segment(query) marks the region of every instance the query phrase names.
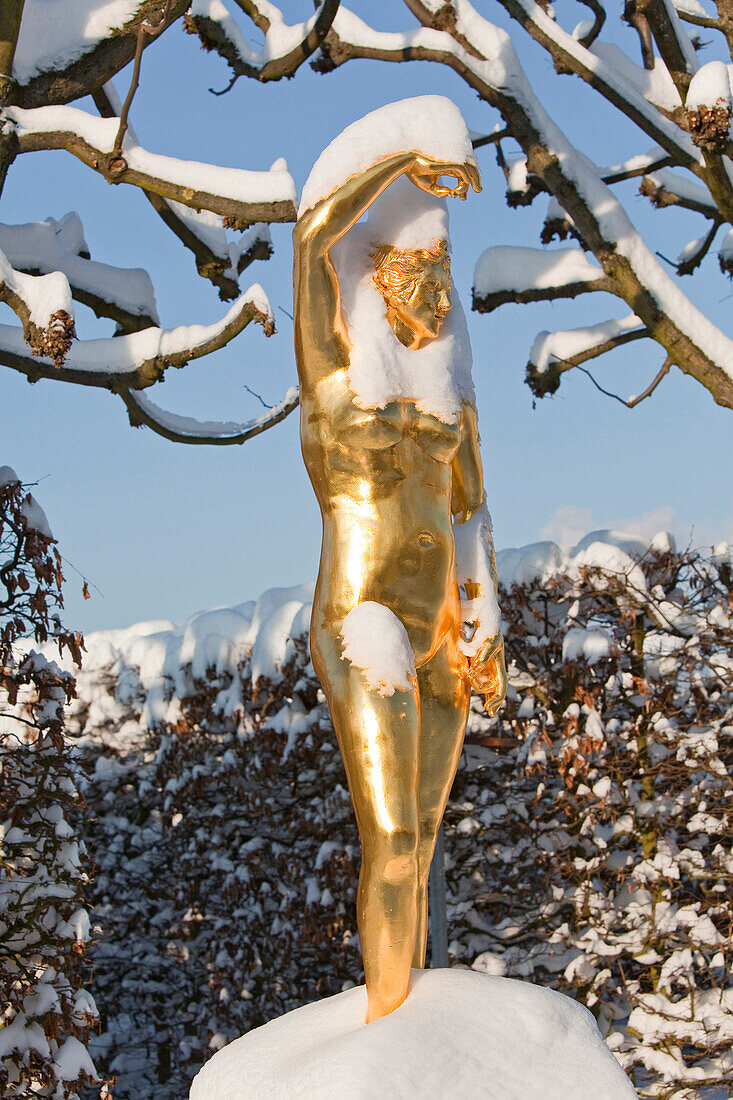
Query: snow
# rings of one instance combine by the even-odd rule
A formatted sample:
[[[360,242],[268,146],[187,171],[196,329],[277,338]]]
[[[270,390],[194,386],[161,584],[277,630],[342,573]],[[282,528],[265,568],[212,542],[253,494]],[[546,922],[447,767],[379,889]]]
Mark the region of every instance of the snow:
[[[530,361],[539,372],[546,372],[551,363],[564,361],[620,336],[637,331],[645,327],[642,321],[633,314],[621,319],[616,319],[576,329],[550,333],[544,330],[537,335],[530,351]]]
[[[80,1041],[73,1036],[69,1036],[58,1051],[55,1060],[55,1064],[58,1076],[63,1081],[77,1081],[82,1073],[86,1074],[93,1080],[97,1079],[96,1069],[86,1048]]]
[[[247,39],[220,0],[194,0],[190,10],[193,17],[203,17],[219,24],[229,41],[234,45],[241,60],[244,64],[259,68],[273,60],[285,56],[298,47],[309,34],[320,14],[318,9],[307,21],[293,25],[286,24],[280,11],[274,4],[258,2],[258,10],[269,22],[263,48],[258,51],[252,49]]]
[[[714,200],[708,188],[701,182],[689,176],[684,176],[670,169],[664,168],[647,174],[646,178],[656,187],[665,189],[681,198],[710,209],[711,213],[718,211]]]
[[[141,0],[45,0],[25,0],[20,31],[13,64],[13,76],[22,85],[41,72],[63,69],[92,48],[107,35],[110,29],[121,27],[130,20],[139,6]]]
[[[591,664],[608,657],[611,651],[610,638],[601,630],[578,628],[571,628],[567,633],[563,641],[562,655],[563,659],[576,660],[580,657],[584,658]]]
[[[0,466],[0,489],[4,488],[7,485],[20,480],[12,467],[6,465],[4,466]]]
[[[664,110],[672,111],[681,105],[680,96],[664,63],[659,57],[654,57],[654,69],[648,70],[635,64],[622,49],[613,44],[596,40],[590,48],[592,53],[636,88],[645,99]]]
[[[43,1058],[48,1058],[50,1054],[50,1049],[42,1027],[36,1022],[27,1023],[27,1018],[25,1014],[20,1012],[15,1015],[10,1024],[5,1024],[0,1030],[0,1059],[4,1059],[15,1052],[25,1053],[32,1050],[36,1052]]]
[[[356,224],[330,251],[339,281],[341,304],[351,344],[348,373],[355,404],[362,408],[380,408],[399,398],[413,401],[419,410],[451,424],[456,421],[464,403],[474,401],[470,346],[465,318],[455,287],[451,285],[451,306],[437,337],[419,349],[406,348],[397,338],[386,318],[386,305],[373,280],[374,267],[371,255],[380,244],[406,249],[429,248],[441,239],[449,243],[447,206],[445,200],[423,192],[404,176],[392,183],[370,207],[367,219]],[[414,150],[447,161],[476,164],[465,122],[455,105],[441,96],[420,96],[384,106],[347,127],[320,155],[304,187],[300,215],[352,176],[392,153]]]
[[[515,246],[493,246],[484,251],[477,261],[474,273],[474,292],[479,298],[501,290],[523,291],[534,288],[541,289],[564,286],[568,284],[593,282],[604,276],[603,270],[590,262],[579,248],[564,248],[549,250]],[[564,210],[560,216],[566,217]]]
[[[21,513],[25,520],[28,527],[34,529],[47,538],[52,539],[53,535],[48,521],[45,512],[32,495],[28,493],[21,506]]]
[[[703,104],[711,107],[718,106],[726,106],[730,108],[733,91],[731,84],[731,75],[733,67],[718,60],[713,60],[705,64],[696,72],[691,81],[688,89],[685,105],[688,110],[698,110]]]
[[[246,203],[296,201],[294,182],[282,161],[275,162],[277,166],[266,172],[215,166],[193,161],[187,161],[148,152],[137,143],[129,129],[122,144],[122,154],[130,169],[196,192],[206,192]],[[67,106],[46,106],[30,109],[7,107],[1,117],[15,125],[17,133],[72,133],[103,154],[112,152],[119,127],[119,119],[95,117],[78,108]]]
[[[298,387],[290,387],[280,403],[246,422],[232,422],[202,421],[170,412],[161,408],[141,392],[135,393],[134,402],[160,425],[172,431],[192,438],[229,437],[242,435],[271,419],[293,404],[298,396]]]
[[[402,248],[423,248],[440,239],[448,240],[448,216],[445,201],[427,194],[403,177],[394,182],[371,207],[367,219],[354,226],[330,251],[338,277],[342,305],[351,344],[348,373],[355,404],[362,408],[379,408],[401,398],[414,401],[419,410],[450,423],[455,422],[465,402],[473,403],[475,399],[471,374],[471,351],[466,320],[455,286],[451,283],[451,308],[443,321],[438,337],[416,350],[405,347],[397,338],[387,320],[385,303],[373,280],[374,266],[370,255],[378,245],[399,243]]]
[[[57,270],[41,276],[27,275],[14,269],[3,252],[0,250],[0,281],[23,301],[28,308],[30,321],[41,329],[48,328],[53,314],[58,311],[63,311],[73,318],[73,306],[69,284],[65,275]]]
[[[0,225],[0,247],[14,268],[46,274],[57,271],[63,273],[74,287],[116,304],[136,315],[146,314],[157,321],[157,311],[152,283],[147,272],[142,269],[124,269],[91,260],[79,255],[86,247],[80,220],[76,213],[68,213],[58,221],[50,217],[41,222],[18,225]]]
[[[230,240],[223,224],[221,216],[205,210],[198,211],[174,200],[166,200],[167,204],[188,229],[217,256],[228,261],[228,266],[223,275],[236,279],[238,262],[243,255],[259,241],[271,242],[270,226],[265,223],[255,223],[242,233],[237,240]]]
[[[353,608],[344,620],[341,633],[343,641],[343,657],[361,671],[367,687],[383,696],[391,696],[396,691],[413,691],[416,686],[416,673],[413,653],[406,629],[401,621],[389,608],[372,601],[364,601]]]
[[[465,523],[455,523],[453,528],[455,541],[456,571],[459,586],[470,581],[481,586],[481,595],[472,599],[462,599],[462,620],[473,627],[470,638],[461,640],[459,644],[462,651],[467,657],[475,656],[483,642],[500,632],[500,613],[496,596],[495,579],[492,574],[492,523],[491,518],[485,503]]]
[[[296,1096],[331,1100],[388,1097],[392,1100],[410,1100],[417,1095],[433,1097],[483,1097],[487,1100],[521,1100],[541,1096],[545,1100],[619,1100],[636,1095],[627,1077],[604,1044],[592,1015],[585,1008],[559,993],[523,982],[474,971],[444,970],[413,971],[409,998],[392,1014],[365,1026],[366,990],[360,986],[298,1009],[246,1034],[214,1055],[194,1079],[189,1100],[266,1100],[288,1100]]]
[[[30,493],[27,493],[21,505],[20,511],[25,520],[27,527],[35,530],[47,538],[53,539],[53,535],[44,510]],[[6,465],[0,467],[0,489],[12,483],[21,481],[12,467]]]
[[[387,156],[404,151],[416,151],[446,162],[477,164],[467,127],[458,108],[447,98],[435,94],[405,99],[381,107],[348,126],[322,151],[303,188],[298,217],[336,190],[343,182]],[[345,13],[341,8],[337,20]]]

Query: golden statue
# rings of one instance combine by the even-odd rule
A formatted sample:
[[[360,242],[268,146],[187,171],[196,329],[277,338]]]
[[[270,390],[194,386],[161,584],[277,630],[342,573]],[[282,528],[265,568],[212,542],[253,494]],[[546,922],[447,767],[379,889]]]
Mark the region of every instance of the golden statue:
[[[411,967],[423,968],[426,948],[428,877],[437,834],[459,760],[472,688],[484,693],[488,713],[495,714],[507,690],[496,597],[496,571],[484,490],[465,320],[452,288],[445,198],[480,191],[479,173],[466,135],[464,162],[441,160],[415,150],[377,157],[304,208],[294,229],[295,345],[300,384],[302,453],[323,515],[323,543],[311,625],[311,657],[329,704],[348,779],[362,845],[357,915],[368,997],[367,1023],[394,1011],[407,996]],[[429,100],[432,119],[448,108],[464,124],[454,105],[437,97],[425,97],[380,109],[344,134],[381,115],[388,125],[397,108],[404,120]],[[466,549],[455,553],[460,532],[467,533]]]

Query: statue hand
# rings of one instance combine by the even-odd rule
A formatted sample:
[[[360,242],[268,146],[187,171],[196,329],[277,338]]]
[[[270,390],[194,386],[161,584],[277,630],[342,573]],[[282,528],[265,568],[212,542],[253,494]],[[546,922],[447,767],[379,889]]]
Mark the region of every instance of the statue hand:
[[[465,201],[470,186],[478,193],[481,191],[480,175],[476,166],[470,163],[463,164],[433,160],[416,154],[413,160],[404,173],[417,186],[429,193],[441,197],[459,197]],[[451,187],[439,182],[442,176],[452,176],[457,180],[456,185]]]
[[[475,656],[469,659],[468,677],[473,689],[485,696],[484,703],[487,712],[491,718],[497,713],[505,698],[507,690],[507,677],[505,664],[503,638],[499,633],[484,641]]]

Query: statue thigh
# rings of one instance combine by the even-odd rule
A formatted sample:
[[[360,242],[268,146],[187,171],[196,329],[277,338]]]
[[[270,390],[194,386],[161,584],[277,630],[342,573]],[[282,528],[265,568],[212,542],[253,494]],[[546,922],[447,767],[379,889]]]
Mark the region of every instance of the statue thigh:
[[[466,660],[459,650],[456,639],[451,633],[446,638],[437,653],[417,670],[421,712],[419,785],[418,790],[419,816],[419,859],[421,885],[425,882],[431,861],[437,833],[459,762],[470,705],[471,689],[465,672]]]
[[[367,686],[361,671],[342,658],[342,644],[339,629],[332,627],[311,630],[311,649],[313,664],[327,698],[346,772],[362,844],[364,861],[374,857],[388,864],[399,855],[415,860],[419,827],[419,756],[420,704],[417,689],[382,695]]]

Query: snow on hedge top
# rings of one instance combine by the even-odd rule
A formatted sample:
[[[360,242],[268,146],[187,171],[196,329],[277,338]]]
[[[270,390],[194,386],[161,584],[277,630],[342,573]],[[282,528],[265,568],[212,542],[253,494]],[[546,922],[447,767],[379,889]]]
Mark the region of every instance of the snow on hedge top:
[[[26,83],[40,72],[63,69],[75,61],[106,37],[111,29],[123,27],[132,17],[140,5],[140,0],[66,0],[25,0],[20,31],[13,64],[13,76],[21,84]]]
[[[141,622],[124,629],[100,631],[87,635],[82,670],[77,673],[66,650],[61,657],[50,642],[42,651],[77,676],[79,697],[104,706],[110,672],[115,677],[117,697],[141,702],[141,725],[150,727],[177,719],[180,700],[193,696],[209,672],[220,679],[213,709],[216,714],[232,715],[243,706],[242,691],[250,692],[262,678],[278,683],[284,667],[295,654],[295,641],[307,639],[312,607],[313,584],[267,590],[258,601],[196,613],[181,628],[168,621]],[[544,582],[561,573],[576,575],[582,567],[623,573],[642,592],[645,586],[644,575],[636,562],[646,551],[673,547],[672,537],[662,533],[651,540],[612,530],[593,531],[569,550],[548,541],[497,552],[499,582],[507,589],[516,585]],[[384,685],[409,686],[413,668],[409,643],[399,632],[400,621],[388,608],[362,606],[344,627],[345,657],[361,668],[368,667]],[[390,621],[392,658],[388,664],[378,658],[375,640],[380,615]],[[15,479],[12,469],[1,467],[0,484]],[[718,550],[727,558],[730,551],[724,543]],[[498,628],[498,622],[486,627],[488,635]],[[30,639],[25,644],[30,651],[35,645]]]
[[[714,59],[704,65],[695,73],[690,83],[685,103],[687,109],[696,110],[702,105],[713,107],[721,102],[730,108],[733,90],[732,86],[733,66]]]
[[[383,106],[351,124],[328,145],[316,162],[303,189],[299,211],[299,216],[330,194],[349,178],[389,155],[405,151],[417,151],[444,161],[476,164],[469,134],[460,111],[450,100],[442,96],[427,95],[402,100]]]

